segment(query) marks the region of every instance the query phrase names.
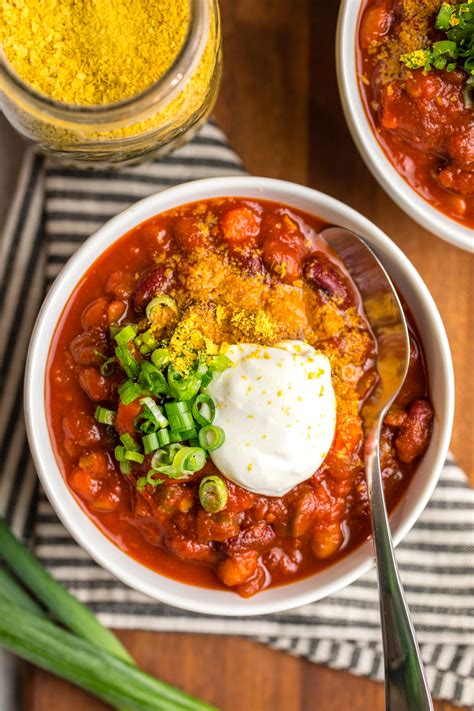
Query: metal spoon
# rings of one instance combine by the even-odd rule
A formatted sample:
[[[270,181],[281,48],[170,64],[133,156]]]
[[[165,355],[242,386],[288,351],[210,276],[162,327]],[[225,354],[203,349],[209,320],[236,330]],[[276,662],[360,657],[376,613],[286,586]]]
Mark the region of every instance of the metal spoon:
[[[410,356],[410,344],[406,320],[395,288],[380,261],[362,239],[349,230],[339,227],[330,227],[322,231],[321,236],[343,261],[359,290],[366,315],[378,343],[377,366],[379,383],[364,405],[361,412],[365,434],[364,457],[378,582],[385,669],[385,698],[387,711],[433,711],[433,706],[419,650],[395,559],[384,495],[380,459],[380,436],[382,422],[389,408],[394,401],[406,377]]]

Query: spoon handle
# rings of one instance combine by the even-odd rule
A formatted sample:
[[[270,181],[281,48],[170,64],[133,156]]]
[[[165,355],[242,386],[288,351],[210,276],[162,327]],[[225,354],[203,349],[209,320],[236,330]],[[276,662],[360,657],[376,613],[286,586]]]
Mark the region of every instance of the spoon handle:
[[[376,565],[377,566],[385,671],[385,698],[387,711],[433,711],[433,705],[413,627],[395,559],[384,496],[379,451],[381,417],[367,438],[365,458]]]

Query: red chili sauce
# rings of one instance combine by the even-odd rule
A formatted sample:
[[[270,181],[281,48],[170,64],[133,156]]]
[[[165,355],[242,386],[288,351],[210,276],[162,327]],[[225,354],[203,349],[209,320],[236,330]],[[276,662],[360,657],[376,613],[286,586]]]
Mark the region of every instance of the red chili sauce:
[[[432,41],[446,38],[434,28],[436,14],[442,2],[416,3],[411,0],[364,0],[359,23],[358,67],[361,94],[376,137],[396,169],[416,192],[444,214],[468,227],[474,227],[474,109],[465,107],[464,92],[468,74],[460,68],[450,72],[433,69],[426,73],[423,69],[407,70],[399,58],[402,53],[429,46]]]
[[[324,226],[317,218],[273,202],[223,198],[187,205],[151,218],[116,241],[89,269],[74,290],[59,321],[49,355],[46,384],[49,429],[58,464],[78,502],[103,533],[132,558],[166,576],[194,585],[230,589],[247,598],[267,586],[292,582],[326,568],[360,544],[369,535],[368,504],[362,459],[363,435],[359,410],[377,380],[374,366],[377,347],[360,306],[358,290],[336,255],[330,254],[319,233]],[[118,360],[112,360],[112,371],[102,376],[100,368],[106,358],[114,358],[115,345],[110,330],[132,322],[143,331],[145,307],[156,294],[167,294],[177,305],[170,322],[160,325],[160,344],[170,344],[177,329],[191,317],[194,330],[216,344],[244,342],[272,343],[285,339],[305,340],[329,357],[337,405],[336,433],[330,450],[318,472],[281,498],[253,494],[225,479],[229,497],[224,510],[212,514],[202,508],[198,492],[201,477],[219,473],[210,461],[185,481],[168,479],[158,486],[137,490],[137,481],[150,469],[150,454],[124,477],[113,455],[121,434],[128,433],[140,442],[135,423],[141,407],[139,398],[124,406],[116,389],[126,378]],[[391,511],[406,489],[429,442],[433,418],[421,345],[409,315],[412,352],[410,369],[401,393],[386,419],[382,434],[382,463],[388,507]],[[113,426],[99,424],[94,417],[97,405],[117,411]],[[130,353],[139,361],[150,359],[129,343]]]

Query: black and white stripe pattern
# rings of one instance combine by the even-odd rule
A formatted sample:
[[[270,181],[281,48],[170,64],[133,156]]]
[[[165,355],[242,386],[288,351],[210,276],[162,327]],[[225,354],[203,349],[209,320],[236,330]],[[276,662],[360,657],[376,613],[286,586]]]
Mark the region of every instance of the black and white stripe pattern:
[[[107,572],[97,566],[71,538],[42,494],[36,500],[36,478],[27,449],[21,410],[21,390],[28,339],[43,293],[81,242],[109,218],[133,202],[170,185],[202,177],[243,174],[243,168],[218,128],[209,122],[192,142],[164,159],[118,172],[82,172],[43,164],[42,159],[30,152],[26,158],[4,238],[3,320],[4,380],[2,419],[4,472],[0,487],[0,503],[18,535],[28,536],[34,523],[36,553],[54,575],[98,614],[104,623],[113,627],[247,635],[271,647],[337,668],[380,680],[383,675],[376,580],[373,572],[328,599],[285,613],[257,618],[219,618],[188,613],[155,602],[121,584]],[[473,552],[474,493],[469,489],[464,473],[449,460],[433,498],[415,527],[396,551],[434,696],[465,705],[474,704],[472,676],[474,662],[472,600],[474,595]]]

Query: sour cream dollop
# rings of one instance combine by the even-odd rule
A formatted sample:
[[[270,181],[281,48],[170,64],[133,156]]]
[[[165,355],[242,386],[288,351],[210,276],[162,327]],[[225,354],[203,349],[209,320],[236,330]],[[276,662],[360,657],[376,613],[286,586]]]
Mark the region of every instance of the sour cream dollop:
[[[210,454],[213,462],[224,475],[237,484],[250,491],[269,496],[281,496],[312,475],[322,464],[332,443],[336,421],[336,402],[331,380],[331,367],[328,359],[312,347],[300,341],[285,341],[271,347],[245,343],[231,346],[226,353],[234,365],[213,379],[206,390],[216,403],[216,415],[214,423],[225,431],[225,443]]]

